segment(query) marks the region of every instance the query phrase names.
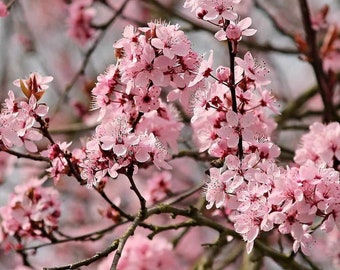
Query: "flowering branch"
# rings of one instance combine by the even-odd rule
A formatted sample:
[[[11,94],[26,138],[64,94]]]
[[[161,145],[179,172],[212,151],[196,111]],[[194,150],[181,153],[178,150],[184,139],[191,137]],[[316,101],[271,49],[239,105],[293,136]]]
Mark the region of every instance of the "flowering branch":
[[[201,24],[181,13],[176,4],[167,6],[158,0],[115,3],[107,1],[78,0],[68,4],[68,34],[81,45],[93,41],[82,60],[82,64],[59,100],[54,121],[48,116],[50,99],[45,103],[41,101],[53,78],[33,71],[27,78],[14,80],[14,84],[23,94],[17,98],[14,91],[9,91],[0,111],[0,184],[10,179],[10,175],[29,166],[17,167],[13,172],[9,168],[21,157],[35,170],[20,173],[25,179],[13,189],[6,205],[0,207],[0,261],[3,251],[15,250],[25,268],[39,268],[41,261],[30,259],[43,248],[50,245],[64,262],[50,262],[62,265],[45,270],[77,269],[88,264],[91,268],[118,270],[141,268],[148,270],[192,269],[259,268],[271,259],[282,269],[318,270],[320,258],[314,257],[318,243],[328,240],[322,247],[329,256],[336,259],[336,240],[339,236],[340,171],[340,123],[330,121],[337,118],[339,102],[332,99],[340,66],[338,62],[340,43],[337,28],[326,20],[328,8],[324,7],[311,17],[307,0],[299,1],[307,39],[297,38],[299,50],[313,66],[319,84],[289,103],[275,123],[272,114],[280,114],[268,77],[269,70],[259,56],[243,49],[252,45],[262,50],[266,47],[244,40],[258,32],[251,27],[253,20],[245,15],[255,7],[268,15],[277,31],[293,40],[293,36],[262,2],[248,2],[244,10],[239,0],[184,0],[184,7],[192,10]],[[59,107],[87,67],[94,52],[112,24],[118,18],[131,18],[137,25],[128,25],[113,46],[116,62],[109,65],[86,90],[87,96],[78,95],[73,107],[82,121],[65,129],[56,129],[52,125],[64,126],[64,114]],[[190,29],[200,29],[214,33],[214,38],[228,46],[228,62],[215,68],[218,53],[198,54],[185,31],[177,25],[154,21],[144,24],[145,19],[161,9],[171,15],[187,22]],[[305,128],[309,127],[295,150],[277,145],[275,139],[283,137],[287,128],[291,134]],[[82,261],[74,260],[68,247],[77,242],[84,255]],[[324,111],[306,104],[319,94],[323,98]],[[295,50],[268,46],[278,52],[297,54]],[[6,6],[0,1],[0,17],[9,16]],[[310,122],[322,117],[328,123]],[[95,16],[98,10],[106,10],[100,18]],[[34,22],[33,5],[29,17]],[[189,254],[185,243],[192,243]],[[76,237],[68,231],[79,230]],[[316,46],[323,37],[321,50]],[[62,243],[67,243],[63,249],[56,248]],[[88,114],[87,106],[96,112]],[[112,245],[104,243],[109,236]],[[15,267],[11,256],[10,268]],[[96,223],[97,229],[89,228]]]
[[[232,109],[237,115],[238,111],[238,107],[236,95],[235,80],[235,59],[237,52],[237,41],[234,41],[228,40],[229,57],[230,65],[230,81],[229,86],[228,84],[231,93],[232,101]],[[241,161],[243,158],[243,142],[242,134],[239,134],[238,145],[238,155]],[[228,26],[230,22],[226,21],[225,30]]]
[[[178,19],[191,25],[192,29],[188,29],[187,31],[192,31],[203,30],[213,34],[215,34],[215,30],[210,27],[208,27],[203,24],[197,23],[183,14],[179,11],[178,10],[170,9],[166,6],[160,2],[156,0],[143,0],[143,2],[147,5],[151,4],[150,3],[156,7],[161,11],[162,11],[166,10],[169,15]],[[256,42],[247,40],[243,40],[243,45],[251,49],[254,49],[260,51],[266,52],[270,51],[285,54],[296,54],[300,53],[296,49],[292,48],[281,48],[269,43],[260,44]],[[260,8],[262,7],[258,5],[256,5]],[[289,32],[285,32],[286,35]]]

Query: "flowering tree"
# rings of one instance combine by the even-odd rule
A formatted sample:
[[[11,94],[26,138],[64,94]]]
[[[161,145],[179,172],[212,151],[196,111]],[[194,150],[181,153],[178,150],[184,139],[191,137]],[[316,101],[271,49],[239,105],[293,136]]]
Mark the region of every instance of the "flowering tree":
[[[0,3],[1,21],[17,22],[21,27],[13,38],[25,53],[40,55],[37,43],[43,39],[43,47],[49,46],[46,40],[59,43],[64,32],[79,46],[60,51],[58,67],[51,54],[39,66],[51,71],[31,72],[24,78],[14,74],[13,91],[4,80],[3,90],[7,89],[2,105],[0,117],[0,180],[6,197],[0,210],[0,267],[7,269],[120,269],[324,269],[336,269],[340,266],[338,241],[340,237],[340,126],[339,122],[340,22],[331,19],[333,6],[313,7],[305,0],[294,2],[301,28],[292,31],[279,15],[282,7],[260,1],[231,0],[141,1],[78,0],[74,1],[13,1]],[[264,63],[270,53],[297,56],[313,69],[307,80],[316,83],[308,90],[295,90],[300,96],[287,100],[280,89],[273,90],[272,77],[276,88],[282,88],[279,69]],[[261,24],[251,17],[260,12],[269,18],[275,31],[289,40],[288,47],[263,42],[255,36],[261,33]],[[100,46],[106,35],[117,32],[111,26],[121,28],[122,34],[110,48]],[[212,38],[205,45],[207,55],[194,48],[206,38],[192,36],[193,30],[205,36],[207,31]],[[154,18],[167,15],[180,23],[176,24]],[[54,5],[53,13],[49,14],[46,2]],[[55,27],[62,18],[65,22],[61,30]],[[76,60],[78,49],[84,53]],[[74,68],[74,62],[80,62],[80,68]],[[288,138],[298,138],[292,144]],[[10,70],[3,66],[3,74]]]

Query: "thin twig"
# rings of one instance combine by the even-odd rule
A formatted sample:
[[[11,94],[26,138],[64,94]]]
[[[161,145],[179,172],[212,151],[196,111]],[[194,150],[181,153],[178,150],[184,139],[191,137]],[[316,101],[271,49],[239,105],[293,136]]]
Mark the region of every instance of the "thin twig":
[[[125,218],[130,221],[134,219],[134,217],[126,213],[120,208],[111,201],[103,190],[101,190],[96,187],[94,187],[95,189],[100,195],[111,207],[113,209],[119,213],[120,215],[121,216]]]
[[[166,226],[155,226],[155,230],[151,233],[148,236],[149,239],[151,239],[156,235],[162,232],[170,230],[177,230],[181,228],[187,228],[197,226],[198,224],[197,222],[193,220],[188,220],[190,221],[187,221],[179,223]]]
[[[46,243],[38,245],[23,248],[19,250],[36,250],[43,247],[59,244],[65,243],[73,241],[95,241],[99,239],[105,235],[105,234],[113,231],[114,229],[127,223],[129,221],[124,221],[117,224],[112,225],[107,228],[101,230],[86,234],[74,237],[69,237],[65,239],[60,239],[59,238],[57,242],[50,243]]]
[[[0,153],[2,151],[17,157],[18,158],[23,158],[38,161],[42,161],[50,163],[51,161],[49,159],[38,155],[28,154],[21,153],[10,149],[5,148],[1,148],[3,149],[0,149]]]
[[[111,265],[110,270],[116,270],[118,265],[119,260],[121,256],[125,245],[129,237],[133,235],[140,222],[142,222],[145,217],[145,213],[141,209],[139,213],[136,217],[134,221],[129,227],[125,233],[118,241],[118,247]]]
[[[61,106],[67,97],[69,93],[77,81],[80,76],[84,74],[85,70],[86,67],[89,61],[91,56],[97,47],[100,42],[104,37],[109,26],[121,15],[129,1],[130,0],[125,0],[125,1],[112,17],[112,18],[107,21],[102,27],[102,30],[96,39],[91,46],[86,52],[85,54],[82,62],[79,69],[73,77],[69,84],[66,87],[62,95],[59,100],[54,113],[55,114],[58,112]]]
[[[87,126],[83,124],[85,123],[73,123],[71,125],[59,128],[51,129],[49,129],[49,133],[52,134],[72,134],[76,133],[83,132],[93,131],[97,125],[93,125]]]
[[[230,83],[229,87],[231,95],[232,101],[232,109],[237,115],[238,113],[238,107],[236,94],[235,75],[235,60],[237,52],[237,41],[235,42],[234,42],[230,40],[227,41],[228,45],[229,56],[230,68]],[[239,133],[238,148],[238,157],[241,161],[243,158],[243,142],[242,133]],[[228,25],[229,23],[227,20],[226,23],[224,27],[225,29]]]
[[[43,268],[43,270],[60,270],[77,269],[80,267],[89,265],[94,262],[109,255],[112,252],[118,248],[119,242],[118,240],[115,240],[109,247],[104,250],[100,252],[98,252],[93,256],[84,260],[78,262],[73,264],[71,264],[64,266],[59,267]]]
[[[130,189],[134,191],[138,198],[140,202],[141,211],[144,216],[147,210],[146,205],[146,201],[145,199],[139,191],[134,181],[133,176],[133,170],[134,170],[133,166],[129,166],[128,171],[126,175],[128,177],[130,184]]]
[[[303,24],[305,31],[307,44],[309,45],[309,51],[307,57],[309,61],[313,68],[318,84],[318,89],[322,99],[324,106],[324,113],[323,117],[325,122],[335,121],[338,120],[338,117],[334,107],[333,100],[333,90],[331,86],[328,82],[330,81],[328,77],[325,73],[323,69],[323,65],[322,60],[320,56],[318,46],[317,48],[316,31],[312,27],[311,17],[307,0],[299,0],[301,13],[302,14]]]
[[[204,187],[205,183],[206,182],[204,182],[200,184],[186,192],[182,194],[178,197],[174,199],[169,202],[167,203],[171,205],[172,205],[180,202],[196,193],[196,192],[200,190]]]

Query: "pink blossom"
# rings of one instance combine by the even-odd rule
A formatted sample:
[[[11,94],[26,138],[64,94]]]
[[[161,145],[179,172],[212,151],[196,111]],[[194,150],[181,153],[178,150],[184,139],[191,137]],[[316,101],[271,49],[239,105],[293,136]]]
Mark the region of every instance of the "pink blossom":
[[[239,0],[204,0],[206,1],[200,0],[186,0],[184,4],[185,9],[186,8],[191,8],[192,11],[196,10],[196,12],[199,11],[205,15],[201,17],[205,20],[213,20],[219,17],[220,16],[228,20],[233,20],[237,18],[237,14],[232,11],[233,5],[237,4],[241,1]]]
[[[272,94],[272,93],[267,90],[260,90],[261,98],[260,102],[261,106],[269,108],[272,111],[277,114],[281,114],[280,113],[278,109],[278,106],[276,102],[276,100]]]
[[[248,154],[243,160],[239,160],[238,156],[232,155],[228,155],[225,159],[225,165],[227,169],[224,173],[226,182],[227,188],[228,193],[234,193],[237,188],[238,188],[246,182],[251,181],[255,172],[254,165],[258,162],[258,158],[256,154]]]
[[[136,153],[136,157],[138,153],[139,155],[144,152],[147,152],[149,157],[151,157],[152,161],[156,166],[156,167],[166,169],[172,169],[172,166],[166,162],[166,158],[167,160],[169,158],[169,154],[167,149],[165,145],[161,143],[157,137],[153,134],[149,134],[145,139],[142,139],[143,141],[140,146],[140,150]],[[145,160],[141,160],[142,163]]]
[[[156,48],[162,51],[165,56],[172,59],[176,56],[184,56],[188,54],[190,50],[190,46],[191,46],[190,42],[185,35],[184,32],[178,29],[180,27],[177,25],[170,25],[166,26],[161,24],[155,25],[149,24],[151,29],[155,26],[156,37],[151,40],[151,44]]]
[[[219,208],[224,205],[226,197],[226,185],[224,182],[224,175],[219,169],[215,168],[211,168],[209,171],[210,175],[210,181],[207,183],[206,188],[205,195],[206,199],[209,204],[205,207],[210,210],[215,202],[217,208]]]
[[[110,96],[115,94],[114,90],[118,91],[120,90],[119,85],[119,80],[120,76],[119,71],[116,65],[110,65],[107,69],[104,74],[100,74],[97,78],[97,82],[95,87],[92,89],[92,93],[94,101],[93,101],[91,110],[99,109],[103,110],[109,105],[110,101]]]
[[[242,36],[251,36],[255,34],[257,30],[253,29],[248,29],[252,22],[251,18],[247,17],[236,24],[232,20],[225,30],[219,30],[215,35],[216,38],[220,41],[225,40],[238,41],[242,39]]]
[[[252,142],[249,146],[249,148],[248,150],[252,152],[256,152],[260,158],[268,160],[273,160],[279,156],[281,152],[279,147],[272,142],[268,139],[262,139],[258,141],[257,140]]]
[[[163,270],[184,269],[179,262],[179,256],[173,251],[170,243],[164,238],[156,237],[152,240],[138,233],[137,232],[134,236],[130,237],[126,244],[124,248],[120,259],[117,268],[119,270],[128,270],[132,269],[145,270],[156,270],[154,269]],[[112,261],[112,256],[110,256],[98,266],[97,270],[105,270],[110,268]]]
[[[323,162],[332,167],[335,162],[340,160],[340,123],[334,122],[327,125],[324,125],[320,123],[315,123],[310,126],[310,132],[302,136],[301,140],[302,142],[301,147],[297,149],[294,159],[298,164],[302,164],[309,160],[311,160],[318,163]]]
[[[213,52],[211,49],[210,54],[208,60],[204,60],[200,63],[200,67],[199,68],[198,73],[194,80],[191,81],[188,86],[190,87],[196,84],[205,78],[209,77],[210,73],[214,70],[212,69],[213,61]]]
[[[236,195],[238,200],[240,204],[237,209],[238,210],[242,212],[251,211],[257,211],[264,207],[266,207],[267,201],[267,199],[265,195],[271,188],[270,186],[262,184],[260,184],[254,181],[250,181],[248,184],[246,189],[242,189],[238,191]]]
[[[1,123],[0,130],[0,139],[6,147],[10,148],[14,146],[25,146],[26,149],[31,152],[36,152],[38,149],[34,142],[35,141],[40,141],[43,136],[38,130],[36,125],[38,117],[44,117],[48,111],[48,107],[43,104],[37,103],[36,95],[32,94],[28,100],[16,100],[12,91],[8,91],[9,98],[5,100],[4,109],[1,113],[0,122]]]
[[[139,106],[141,112],[148,112],[153,110],[157,110],[159,108],[160,104],[158,99],[161,92],[161,88],[157,86],[152,86],[149,88],[145,88],[139,87],[134,89],[132,93],[136,95],[134,99],[135,99],[136,105]]]
[[[159,140],[162,144],[166,145],[170,148],[173,153],[178,153],[178,140],[180,136],[181,131],[184,126],[181,120],[178,112],[175,107],[162,103],[158,109],[145,113],[143,117],[137,126],[136,129],[137,132],[142,134],[146,132],[154,134]]]
[[[12,238],[13,236],[20,237],[24,240],[37,239],[42,239],[47,237],[52,231],[58,227],[58,219],[60,215],[60,205],[57,191],[52,188],[46,188],[41,186],[45,180],[33,178],[23,185],[16,186],[15,191],[11,196],[8,204],[0,209],[0,215],[2,219],[1,227],[6,237]]]
[[[126,25],[124,29],[122,34],[123,38],[119,40],[115,43],[113,47],[116,48],[124,48],[124,46],[131,42],[138,42],[138,39],[140,35],[140,32],[132,25]]]
[[[248,254],[252,251],[254,244],[254,242],[258,235],[260,231],[260,227],[261,221],[263,217],[268,211],[269,210],[265,207],[256,211],[251,211],[244,213],[238,213],[232,218],[236,220],[234,225],[235,231],[242,235],[243,239],[247,242],[246,247],[246,248]]]
[[[252,113],[247,113],[243,115],[239,115],[234,112],[230,110],[226,114],[227,125],[220,128],[216,133],[222,138],[227,138],[228,146],[232,148],[237,146],[239,141],[240,136],[242,136],[242,139],[250,143],[254,140],[254,134],[251,127],[254,123],[254,117]]]
[[[151,80],[155,86],[167,86],[169,82],[165,80],[163,73],[166,69],[167,66],[170,61],[168,57],[162,56],[156,57],[155,51],[149,44],[145,44],[143,49],[143,53],[139,56],[140,58],[138,62],[134,66],[138,74],[136,75],[135,82],[136,86],[145,87],[149,84],[149,80]]]
[[[0,2],[0,17],[4,17],[8,16],[9,12],[6,5],[1,1]]]
[[[199,149],[200,153],[201,152],[208,150],[212,145],[218,137],[217,133],[217,129],[212,125],[206,125],[207,121],[210,123],[214,123],[217,120],[219,115],[216,115],[213,110],[205,111],[203,106],[200,111],[195,111],[195,115],[192,118],[192,122],[193,120],[192,126],[194,130],[194,141]]]
[[[56,185],[60,179],[61,175],[68,174],[69,168],[68,162],[67,161],[64,156],[64,155],[68,150],[68,149],[71,144],[71,141],[70,143],[64,142],[60,142],[62,143],[57,143],[48,147],[47,150],[41,151],[41,156],[49,158],[51,161],[51,167],[45,170],[50,173],[49,174],[54,180],[54,184]]]
[[[148,179],[147,186],[146,200],[149,202],[155,203],[155,202],[159,201],[164,198],[170,193],[171,193],[171,180],[172,176],[170,172],[166,171],[164,171],[153,175],[152,178]]]
[[[91,22],[94,17],[96,13],[95,9],[91,7],[93,0],[77,0],[73,1],[69,7],[69,17],[67,21],[69,28],[68,32],[69,36],[75,39],[80,45],[84,45],[94,36],[95,30],[91,26]]]
[[[236,57],[235,60],[238,65],[242,68],[243,68],[245,75],[250,79],[261,85],[265,85],[269,83],[268,79],[266,77],[269,72],[266,67],[263,67],[257,64],[256,63],[250,52],[248,51],[244,56],[244,61],[240,58]]]
[[[96,132],[100,136],[99,140],[101,149],[106,151],[111,150],[118,156],[123,156],[126,154],[128,146],[138,144],[138,140],[135,136],[129,135],[131,129],[128,124],[126,118],[122,117],[116,119],[112,122],[108,122],[98,126]]]
[[[303,232],[299,232],[297,235],[293,233],[292,236],[293,236],[295,240],[293,244],[293,251],[296,252],[297,252],[300,247],[301,249],[301,250],[304,254],[308,256],[311,255],[311,250],[313,249],[315,242],[315,241],[311,234],[305,231],[308,227],[304,227],[303,229],[304,231]]]

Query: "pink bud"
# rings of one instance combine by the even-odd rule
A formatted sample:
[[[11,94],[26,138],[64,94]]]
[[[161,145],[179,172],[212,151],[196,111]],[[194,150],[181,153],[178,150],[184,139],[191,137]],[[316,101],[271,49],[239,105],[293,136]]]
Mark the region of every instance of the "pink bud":
[[[208,12],[207,10],[200,7],[199,8],[198,7],[196,11],[196,15],[199,19],[203,19],[204,17]]]
[[[230,69],[228,68],[223,66],[219,66],[216,70],[216,77],[218,78],[219,82],[227,82],[229,80],[230,76]]]
[[[231,24],[227,27],[226,31],[226,35],[229,40],[236,40],[234,41],[240,40],[242,36],[242,32],[240,28],[236,25]]]

